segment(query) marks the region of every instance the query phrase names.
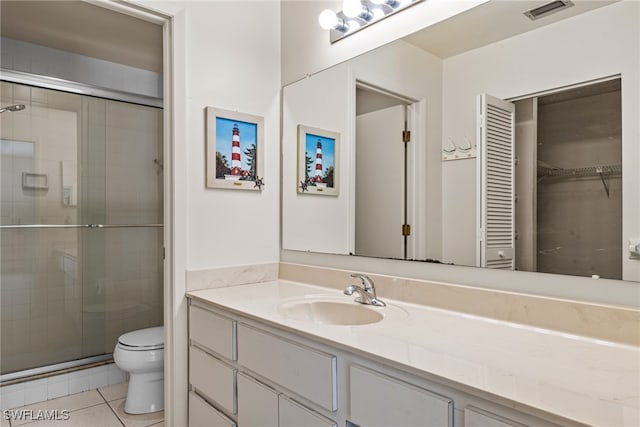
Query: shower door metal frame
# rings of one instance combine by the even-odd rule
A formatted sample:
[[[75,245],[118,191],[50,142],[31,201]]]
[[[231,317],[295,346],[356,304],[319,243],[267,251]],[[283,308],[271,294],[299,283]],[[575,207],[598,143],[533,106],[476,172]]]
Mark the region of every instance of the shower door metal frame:
[[[25,85],[76,94],[136,104],[150,107],[163,108],[163,98],[152,97],[145,95],[137,94],[75,82],[58,78],[18,71],[0,68],[0,81]]]

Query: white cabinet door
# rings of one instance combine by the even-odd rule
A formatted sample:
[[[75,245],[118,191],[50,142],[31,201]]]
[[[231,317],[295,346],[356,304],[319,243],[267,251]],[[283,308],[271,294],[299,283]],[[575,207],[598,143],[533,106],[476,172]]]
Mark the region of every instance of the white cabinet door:
[[[469,406],[464,409],[464,427],[526,427],[526,425],[517,422],[489,412],[481,409]]]
[[[238,327],[238,362],[248,369],[282,386],[332,412],[337,409],[337,361],[336,356],[286,340],[266,332],[241,324]]]
[[[237,377],[238,407],[238,423],[243,427],[278,427],[278,393],[273,389],[259,382],[243,373],[239,373]]]
[[[189,306],[189,338],[197,343],[230,360],[236,360],[236,321],[229,319],[193,305]]]
[[[224,410],[232,414],[236,414],[236,404],[235,397],[236,379],[235,381],[236,370],[225,363],[195,347],[191,346],[189,349],[189,382],[197,390],[199,394],[206,396],[208,400],[212,400]]]
[[[281,394],[279,397],[279,427],[335,427],[338,425],[333,421],[319,414]]]
[[[447,398],[412,385],[378,372],[353,364],[350,368],[350,421],[362,427],[404,427],[434,426],[441,427],[453,425],[453,401]]]
[[[218,411],[193,392],[189,392],[189,427],[236,427],[236,423]]]

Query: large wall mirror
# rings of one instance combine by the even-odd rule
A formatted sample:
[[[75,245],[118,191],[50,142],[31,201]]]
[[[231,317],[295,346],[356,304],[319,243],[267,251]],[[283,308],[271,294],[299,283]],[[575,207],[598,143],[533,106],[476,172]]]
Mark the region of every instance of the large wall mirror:
[[[374,257],[634,281],[640,281],[640,256],[633,250],[640,238],[640,4],[633,1],[577,1],[563,10],[532,20],[522,13],[544,1],[490,1],[411,35],[286,86],[283,91],[282,238],[284,250]],[[298,140],[299,125],[339,134],[340,145],[332,153],[331,179],[336,179],[340,190],[332,197],[305,190],[311,185],[300,172],[299,158],[311,159],[318,168],[317,152],[300,154],[304,147]]]

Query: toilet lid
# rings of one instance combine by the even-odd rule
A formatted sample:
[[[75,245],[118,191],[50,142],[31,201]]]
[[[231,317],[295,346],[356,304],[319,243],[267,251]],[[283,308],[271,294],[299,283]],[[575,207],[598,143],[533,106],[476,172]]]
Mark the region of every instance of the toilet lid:
[[[149,349],[162,348],[164,344],[164,326],[155,327],[138,330],[126,333],[120,336],[118,341],[121,345],[142,349],[142,348]]]

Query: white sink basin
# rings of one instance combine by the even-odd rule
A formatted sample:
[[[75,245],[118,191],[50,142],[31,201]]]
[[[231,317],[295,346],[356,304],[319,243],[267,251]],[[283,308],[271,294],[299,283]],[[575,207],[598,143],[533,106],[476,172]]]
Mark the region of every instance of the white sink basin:
[[[394,315],[391,317],[396,317],[400,311],[406,316],[406,312],[400,308],[392,306],[382,307],[378,307],[360,304],[355,302],[349,297],[336,297],[335,296],[308,296],[289,300],[281,302],[278,306],[278,312],[286,318],[302,321],[326,325],[338,325],[349,326],[373,324],[382,321],[389,313]]]

